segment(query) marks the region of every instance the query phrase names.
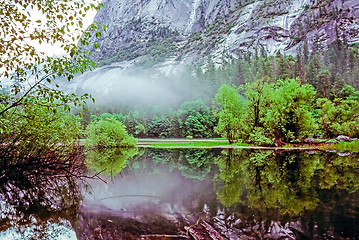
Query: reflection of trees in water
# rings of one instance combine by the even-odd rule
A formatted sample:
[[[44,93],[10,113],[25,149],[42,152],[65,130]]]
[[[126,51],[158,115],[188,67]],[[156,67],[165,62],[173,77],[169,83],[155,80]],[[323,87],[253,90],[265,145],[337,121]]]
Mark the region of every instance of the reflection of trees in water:
[[[151,150],[148,154],[148,155],[152,160],[155,164],[166,163],[171,161],[172,156],[170,151],[163,151],[163,149],[151,149]]]
[[[277,221],[281,220],[286,222],[296,219],[301,219],[300,229],[311,236],[323,236],[331,231],[332,235],[351,236],[358,235],[350,229],[356,226],[355,222],[359,216],[359,203],[357,199],[358,181],[359,168],[358,157],[355,153],[343,158],[334,153],[317,153],[312,155],[298,152],[285,152],[277,153],[273,151],[250,151],[238,149],[224,150],[216,160],[220,173],[215,176],[214,181],[218,197],[225,206],[230,207],[230,212],[235,212],[240,218],[250,220],[247,216],[252,216],[258,222]],[[257,230],[267,231],[270,227],[262,227],[258,224]],[[351,215],[343,212],[345,208]],[[347,224],[339,223],[339,219]],[[244,208],[238,208],[238,206],[247,206]],[[243,211],[248,206],[249,210]]]
[[[135,156],[138,152],[138,148],[100,148],[102,149],[97,149],[86,152],[86,161],[90,170],[96,172],[100,172],[105,175],[113,177],[119,173],[126,166],[127,160]]]
[[[65,150],[61,152],[59,149],[55,152],[47,149],[39,149],[34,146],[34,149],[27,149],[26,153],[21,151],[11,151],[7,148],[1,149],[0,158],[0,192],[1,214],[0,231],[4,231],[10,228],[15,232],[20,233],[25,231],[27,226],[31,226],[32,235],[25,238],[42,239],[52,238],[49,235],[49,223],[62,223],[64,219],[68,220],[73,225],[76,221],[77,213],[81,199],[80,190],[77,181],[80,178],[85,176],[86,169],[81,152],[75,149],[69,151]],[[52,234],[56,234],[55,230]]]
[[[122,169],[123,165],[119,164],[124,173],[129,175],[134,174],[165,174],[188,178],[183,183],[185,192],[181,192],[177,188],[168,194],[168,199],[179,199],[180,203],[194,218],[202,217],[208,220],[229,237],[234,236],[247,236],[261,238],[278,238],[282,237],[302,239],[306,238],[319,238],[325,236],[353,237],[358,235],[355,231],[359,213],[358,193],[349,194],[358,190],[358,167],[357,155],[353,154],[345,157],[341,157],[334,153],[323,153],[309,154],[302,152],[281,152],[257,150],[233,149],[223,150],[222,152],[203,149],[140,149],[139,154],[126,162],[126,168]],[[109,227],[100,229],[111,232],[114,227],[108,222]],[[217,164],[219,172],[215,170],[213,163]],[[102,170],[104,165],[97,169]],[[90,229],[96,230],[97,226]],[[216,194],[212,192],[214,187]]]
[[[206,151],[208,150],[202,149],[189,149],[185,151],[180,151],[177,168],[181,171],[182,176],[186,178],[196,179],[199,180],[203,180],[206,176],[211,170],[211,161],[213,158],[213,153]]]
[[[320,178],[319,185],[321,189],[329,189],[337,185],[340,189],[344,189],[352,193],[357,191],[359,187],[359,179],[358,175],[359,167],[358,154],[353,153],[348,156],[339,156],[336,154],[324,154],[325,159],[322,163],[319,169]]]
[[[294,153],[288,152],[276,155],[274,151],[248,151],[240,149],[233,149],[223,153],[216,161],[220,169],[220,173],[216,177],[217,195],[225,205],[229,206],[237,202],[247,203],[250,207],[269,209],[267,208],[279,208],[281,214],[296,215],[300,213],[305,209],[314,209],[317,205],[318,199],[314,188],[312,184],[312,179],[314,172],[320,165],[320,161],[316,155],[299,155]]]
[[[142,172],[147,174],[160,172],[160,169],[167,168],[170,173],[175,169],[178,169],[185,178],[195,179],[199,180],[203,180],[208,174],[211,170],[216,153],[213,151],[209,151],[206,149],[147,149],[140,151],[138,155],[128,162],[129,169],[136,169]]]

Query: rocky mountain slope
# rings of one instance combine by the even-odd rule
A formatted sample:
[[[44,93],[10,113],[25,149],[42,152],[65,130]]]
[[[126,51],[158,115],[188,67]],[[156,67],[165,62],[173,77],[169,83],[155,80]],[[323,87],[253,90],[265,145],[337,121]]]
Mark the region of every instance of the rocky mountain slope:
[[[162,0],[103,0],[104,7],[97,14],[94,20],[98,23],[107,26],[107,32],[99,39],[91,40],[99,45],[96,49],[93,44],[88,45],[93,59],[100,67],[93,72],[89,72],[75,78],[68,87],[70,91],[76,91],[77,93],[88,92],[96,96],[97,104],[104,105],[110,101],[125,107],[133,101],[153,105],[161,103],[178,104],[189,99],[196,99],[195,93],[200,93],[210,99],[220,84],[220,79],[215,88],[211,81],[205,82],[212,90],[208,92],[195,86],[205,83],[191,83],[181,76],[188,65],[198,67],[205,71],[211,68],[218,67],[225,61],[233,59],[272,55],[278,52],[295,55],[298,49],[303,52],[318,51],[323,52],[336,38],[350,44],[359,43],[359,0],[329,0],[323,1],[309,0]],[[249,76],[240,77],[242,82],[254,77],[255,73],[250,71]],[[316,76],[321,69],[311,66],[317,69],[311,76]],[[335,53],[330,55],[341,61]],[[299,72],[304,70],[299,65]]]
[[[205,63],[210,55],[219,62],[221,57],[230,55],[236,57],[240,54],[245,54],[249,51],[253,53],[272,54],[279,50],[288,54],[295,54],[296,49],[301,46],[307,41],[311,50],[323,50],[333,41],[338,38],[349,43],[359,42],[359,2],[355,0],[329,0],[323,1],[309,0],[207,0],[103,0],[104,7],[95,17],[95,21],[108,27],[107,31],[99,41],[99,47],[90,49],[93,53],[93,59],[102,65],[106,65],[116,62],[130,61],[137,64],[152,66],[159,63],[167,65],[180,64]]]

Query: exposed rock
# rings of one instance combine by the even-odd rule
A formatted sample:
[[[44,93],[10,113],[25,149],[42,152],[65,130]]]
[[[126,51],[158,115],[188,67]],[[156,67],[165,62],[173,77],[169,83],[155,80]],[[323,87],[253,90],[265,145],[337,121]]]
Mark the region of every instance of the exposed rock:
[[[234,0],[144,0],[103,0],[104,8],[97,13],[95,20],[100,24],[107,26],[107,31],[100,40],[98,48],[90,47],[94,61],[107,61],[107,63],[136,60],[138,62],[149,60],[153,61],[153,57],[157,56],[156,50],[160,49],[162,54],[156,61],[161,64],[171,60],[171,66],[195,63],[206,63],[203,59],[211,55],[218,64],[222,56],[227,53],[235,57],[241,52],[260,50],[272,55],[278,50],[293,54],[306,40],[311,49],[321,51],[338,38],[348,43],[359,42],[359,3],[355,0],[344,1],[336,0],[327,1],[307,0],[240,1]]]
[[[353,152],[347,151],[339,151],[338,153],[337,151],[337,155],[342,156],[348,156]]]
[[[329,152],[337,152],[337,150],[331,149],[327,149],[324,151]]]
[[[338,0],[321,1],[309,0],[275,0],[265,1],[243,0],[119,0],[103,0],[104,7],[97,14],[94,20],[98,23],[107,26],[107,31],[98,39],[91,39],[92,43],[98,43],[97,49],[91,44],[85,47],[91,52],[91,56],[98,64],[99,68],[95,71],[77,76],[68,87],[68,91],[76,92],[76,90],[90,93],[97,99],[102,99],[97,104],[105,103],[109,101],[118,102],[130,102],[134,105],[158,105],[158,103],[175,106],[187,100],[183,92],[189,90],[177,85],[176,88],[166,84],[158,84],[163,77],[181,72],[189,65],[201,67],[205,71],[210,58],[216,67],[221,66],[222,62],[252,54],[265,55],[272,55],[278,52],[295,55],[297,50],[302,48],[308,42],[309,51],[321,51],[338,38],[348,43],[359,42],[359,4],[356,0],[342,2]],[[326,13],[319,15],[324,8]],[[286,145],[278,142],[278,146]],[[138,66],[143,67],[139,72]]]
[[[339,135],[336,139],[337,141],[344,142],[352,142],[352,139],[350,137],[343,135]]]
[[[304,139],[303,142],[307,144],[311,144],[315,143],[315,140],[317,139],[313,138],[306,138],[308,139]]]
[[[291,229],[281,226],[280,224],[276,222],[272,222],[271,224],[269,233],[265,234],[264,233],[264,238],[267,239],[296,239],[294,234]]]
[[[335,140],[329,140],[324,143],[329,145],[330,144],[336,144],[339,142]]]

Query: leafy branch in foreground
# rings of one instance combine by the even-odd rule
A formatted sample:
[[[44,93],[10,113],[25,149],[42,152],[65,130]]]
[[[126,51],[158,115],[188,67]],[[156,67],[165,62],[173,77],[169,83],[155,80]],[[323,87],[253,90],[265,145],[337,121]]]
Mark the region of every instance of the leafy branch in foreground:
[[[86,15],[89,10],[99,10],[103,5],[95,1],[86,4],[82,1],[72,0],[59,1],[53,0],[40,1],[36,0],[5,0],[0,2],[0,19],[2,23],[2,27],[0,30],[0,68],[4,70],[0,76],[9,77],[11,73],[17,72],[21,69],[30,69],[34,63],[40,63],[47,59],[46,55],[35,48],[34,44],[41,44],[45,43],[50,44],[61,44],[61,48],[72,57],[78,54],[79,47],[74,44],[76,40],[81,42],[82,45],[88,45],[87,39],[91,36],[90,32],[97,29],[96,24],[92,24],[88,30],[83,34],[83,24],[82,20]],[[82,34],[85,36],[80,40]]]
[[[84,50],[82,46],[89,45],[89,39],[94,35],[101,36],[101,26],[93,23],[84,32],[82,20],[90,10],[95,11],[99,10],[103,5],[97,1],[88,2],[73,0],[58,1],[54,0],[39,1],[35,0],[5,0],[0,2],[0,20],[2,24],[0,31],[0,78],[5,78],[0,81],[0,119],[1,123],[0,130],[2,142],[15,138],[21,141],[26,141],[27,136],[31,138],[37,134],[40,129],[51,132],[50,128],[59,123],[57,118],[69,111],[73,106],[85,108],[86,100],[90,99],[94,101],[93,97],[87,93],[80,96],[62,91],[59,85],[64,80],[71,81],[75,75],[95,68],[95,63],[90,60],[91,53]],[[65,55],[56,57],[50,57],[37,49],[43,48],[43,44],[54,45],[60,45]],[[29,126],[37,126],[30,131]],[[54,121],[49,121],[50,116]]]

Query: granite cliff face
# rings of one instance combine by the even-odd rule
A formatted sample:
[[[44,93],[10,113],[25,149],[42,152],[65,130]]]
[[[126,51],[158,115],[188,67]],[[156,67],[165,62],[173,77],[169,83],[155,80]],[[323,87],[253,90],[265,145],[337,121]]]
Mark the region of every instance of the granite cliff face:
[[[296,55],[298,49],[302,51],[307,45],[310,51],[323,51],[337,38],[349,44],[359,43],[359,0],[328,0],[324,1],[310,0],[192,0],[103,0],[104,7],[97,14],[94,21],[107,26],[107,32],[99,39],[92,39],[99,44],[99,48],[89,47],[93,58],[100,67],[93,72],[89,72],[77,77],[69,86],[71,92],[76,90],[88,92],[96,96],[98,105],[109,100],[125,105],[129,102],[140,100],[144,103],[154,105],[165,102],[180,102],[184,100],[183,96],[187,89],[179,93],[177,91],[183,84],[179,79],[177,86],[171,77],[182,74],[188,65],[200,67],[204,70],[209,69],[208,62],[213,62],[217,67],[229,59],[259,55],[272,55],[279,51],[286,54]],[[163,76],[171,78],[166,82]],[[124,96],[128,96],[124,102]]]
[[[95,17],[95,21],[108,27],[107,31],[99,41],[99,47],[90,49],[93,53],[93,59],[103,65],[127,62],[148,66],[162,66],[178,64],[206,63],[208,55],[219,61],[222,56],[237,56],[244,53],[257,51],[263,54],[273,54],[279,50],[288,54],[295,54],[296,49],[306,41],[312,50],[323,50],[333,41],[338,38],[349,43],[359,42],[359,2],[355,0],[329,0],[325,1],[307,0],[267,0],[261,1],[243,0],[112,0],[103,0],[104,7]]]

